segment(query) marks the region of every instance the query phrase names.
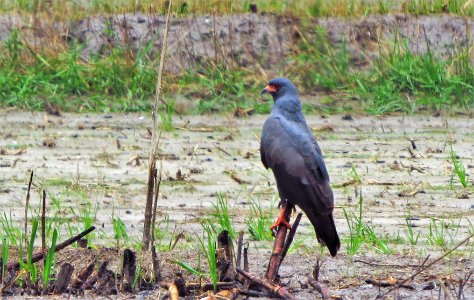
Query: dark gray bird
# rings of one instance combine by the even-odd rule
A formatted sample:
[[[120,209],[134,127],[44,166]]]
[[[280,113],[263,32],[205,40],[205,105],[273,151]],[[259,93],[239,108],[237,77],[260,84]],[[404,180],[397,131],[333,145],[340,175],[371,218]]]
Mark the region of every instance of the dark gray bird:
[[[263,127],[260,150],[262,162],[266,169],[271,168],[274,174],[282,203],[287,203],[299,206],[304,212],[314,226],[319,243],[327,246],[332,256],[336,255],[340,247],[340,241],[336,229],[332,213],[334,208],[334,197],[329,182],[329,177],[320,148],[318,144],[307,125],[301,109],[301,105],[296,88],[291,81],[285,78],[275,78],[269,82],[268,86],[262,90],[262,94],[269,93],[274,98],[274,105],[271,113]],[[273,228],[282,224],[289,226],[283,217],[284,208]]]

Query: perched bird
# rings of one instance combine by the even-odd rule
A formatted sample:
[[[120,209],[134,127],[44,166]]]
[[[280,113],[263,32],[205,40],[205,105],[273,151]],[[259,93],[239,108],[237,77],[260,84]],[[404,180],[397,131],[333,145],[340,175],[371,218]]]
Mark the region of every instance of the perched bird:
[[[285,210],[296,205],[301,208],[314,226],[319,243],[327,246],[332,256],[336,255],[340,247],[340,241],[336,229],[332,213],[334,208],[334,199],[333,192],[329,184],[330,180],[319,145],[307,125],[301,109],[301,105],[296,87],[288,78],[275,78],[269,82],[268,86],[262,90],[262,95],[268,93],[273,97],[274,105],[270,115],[264,124],[262,134],[260,152],[263,165],[273,171],[283,208],[278,219],[271,229],[282,225],[290,227],[284,216]]]

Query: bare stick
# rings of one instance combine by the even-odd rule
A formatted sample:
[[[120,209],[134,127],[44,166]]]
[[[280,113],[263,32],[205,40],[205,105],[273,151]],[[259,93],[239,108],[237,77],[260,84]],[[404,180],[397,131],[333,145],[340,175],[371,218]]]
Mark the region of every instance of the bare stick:
[[[247,244],[244,248],[243,257],[244,261],[243,265],[244,263],[244,270],[248,272],[249,270],[248,252],[248,246]]]
[[[309,284],[321,294],[322,299],[330,299],[329,290],[327,287],[322,284],[317,280],[311,276],[308,276],[308,284]]]
[[[288,230],[286,226],[282,225],[278,227],[278,230],[275,239],[273,248],[273,252],[271,256],[269,261],[265,278],[273,282],[277,278],[278,274],[279,264],[281,255],[282,255],[287,233]],[[285,220],[289,223],[291,211],[294,207],[287,202],[285,212]]]
[[[94,230],[96,230],[95,229],[94,225],[78,235],[67,240],[57,245],[56,246],[54,252],[57,252],[62,250],[72,244],[76,242]],[[35,263],[44,259],[46,255],[46,253],[42,251],[42,252],[34,254],[32,258],[32,263]],[[10,271],[19,269],[20,265],[20,262],[15,262],[7,265],[7,270]],[[26,263],[26,259],[23,259],[23,263],[27,264]]]
[[[33,176],[33,171],[31,171],[30,178],[29,180],[27,193],[25,207],[25,221],[24,225],[25,243],[27,249],[28,247],[28,235],[27,231],[28,223],[28,210],[30,198],[30,194]]]
[[[159,194],[162,178],[162,159],[160,162],[160,167],[159,176],[154,175],[154,189],[155,191],[154,196],[153,211],[152,215],[151,234],[151,243],[154,244],[155,240],[155,236],[154,232],[156,220],[157,207],[158,197],[159,199]],[[161,130],[160,132],[160,137],[161,135]]]
[[[243,276],[252,282],[261,286],[272,292],[274,294],[284,299],[291,299],[289,300],[296,299],[296,298],[288,292],[285,288],[278,285],[275,285],[271,283],[261,279],[239,268],[236,268],[236,271]]]
[[[237,249],[236,266],[237,268],[241,268],[241,260],[242,252],[243,240],[244,232],[242,231],[240,232],[239,233],[238,244]]]
[[[157,204],[158,200],[160,187],[162,179],[162,161],[160,161],[160,171],[158,179],[155,173],[154,180],[154,187],[155,191],[153,209],[151,229],[152,259],[152,263],[154,274],[156,280],[161,280],[161,273],[158,256],[156,252],[156,248],[154,244],[155,240],[155,228],[157,208]],[[161,137],[161,130],[160,135]]]
[[[419,274],[432,266],[438,262],[458,248],[465,243],[471,238],[474,236],[474,233],[470,234],[470,235],[460,242],[453,248],[443,254],[432,262],[423,267],[408,278],[399,282],[393,287],[390,289],[384,294],[376,298],[382,298],[382,299],[391,292],[396,289],[403,285],[407,282],[413,279]]]
[[[152,131],[151,148],[149,160],[148,190],[147,194],[145,212],[145,217],[143,238],[142,240],[143,248],[146,252],[149,249],[152,218],[154,187],[155,189],[153,177],[156,176],[155,171],[156,162],[158,155],[159,141],[160,137],[157,133],[157,125],[158,103],[160,100],[161,92],[162,78],[166,52],[169,27],[169,23],[171,7],[171,1],[169,1],[164,34],[159,66],[156,87],[156,93],[152,113],[152,118],[153,126]]]
[[[89,277],[93,272],[96,264],[96,263],[95,259],[94,261],[90,263],[87,267],[78,274],[77,277],[73,283],[72,286],[73,289],[78,289],[86,282]]]
[[[156,281],[160,281],[162,279],[161,276],[161,271],[159,263],[159,259],[157,254],[155,245],[154,244],[151,246],[152,256],[152,265],[155,278]]]
[[[203,291],[214,290],[214,287],[212,283],[186,283],[186,288],[191,290],[195,290],[200,289]],[[232,281],[230,282],[218,282],[217,281],[216,286],[218,290],[235,288],[234,287],[236,286],[236,282]]]
[[[46,192],[47,191],[43,190],[42,197],[42,206],[41,225],[41,239],[42,251],[45,252],[46,250],[46,206]]]
[[[298,226],[303,214],[300,212],[296,218],[291,228],[287,238],[284,245],[283,251],[280,258],[278,266],[278,268],[280,267],[284,259],[285,258],[290,246],[293,241]]]

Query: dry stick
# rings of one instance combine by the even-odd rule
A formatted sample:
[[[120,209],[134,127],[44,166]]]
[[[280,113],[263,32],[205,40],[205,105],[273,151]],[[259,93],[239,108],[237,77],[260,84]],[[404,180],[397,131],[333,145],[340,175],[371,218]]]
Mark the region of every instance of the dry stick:
[[[248,246],[247,244],[244,248],[243,255],[244,263],[243,261],[244,266],[244,270],[248,272],[249,271],[249,267],[248,252]]]
[[[465,286],[467,282],[469,282],[470,277],[474,274],[474,269],[472,269],[465,277],[464,279],[461,279],[457,296],[457,299],[462,299],[463,295],[463,291]]]
[[[76,236],[69,239],[61,243],[56,245],[54,252],[58,252],[69,246],[74,243],[81,239],[88,234],[94,230],[95,230],[95,226],[92,226],[86,230]],[[45,258],[46,254],[47,253],[41,252],[33,255],[32,259],[32,263],[35,263]],[[11,271],[19,269],[20,265],[20,262],[15,262],[7,265],[7,271]],[[23,263],[27,264],[26,263],[26,259],[23,259]]]
[[[286,238],[287,232],[288,230],[286,226],[282,225],[278,226],[278,231],[276,235],[273,248],[273,252],[271,256],[269,261],[265,278],[272,282],[277,278],[278,274],[278,270],[280,262],[280,258],[283,252],[284,245]],[[285,212],[285,220],[289,223],[291,211],[294,207],[287,202]]]
[[[30,194],[33,176],[33,171],[31,171],[30,178],[29,180],[27,193],[25,207],[25,221],[24,225],[25,243],[27,249],[28,247],[28,235],[27,231],[28,223],[28,210],[30,198]]]
[[[274,285],[271,283],[261,279],[239,268],[236,268],[236,271],[252,282],[264,287],[268,290],[272,292],[274,294],[284,299],[295,299],[295,297],[288,292],[285,288],[278,285]]]
[[[236,266],[237,268],[241,268],[241,258],[242,254],[243,240],[244,232],[242,231],[240,232],[239,233],[238,244],[237,249]]]
[[[320,296],[324,299],[330,299],[330,295],[329,290],[326,286],[319,282],[319,277],[320,269],[323,263],[322,261],[321,263],[319,257],[313,270],[313,274],[308,276],[308,283],[322,295]]]
[[[308,284],[309,284],[321,294],[322,299],[330,299],[329,289],[318,281],[317,279],[313,278],[313,276],[308,276]]]
[[[287,238],[284,245],[282,254],[280,255],[280,259],[278,265],[278,267],[277,272],[281,265],[290,247],[296,233],[297,228],[301,219],[303,215],[301,212],[297,215],[297,216],[291,228]]]
[[[156,92],[154,104],[152,112],[152,120],[153,124],[152,133],[152,142],[149,160],[148,188],[146,201],[145,216],[143,239],[142,240],[143,248],[145,251],[149,249],[153,205],[153,192],[155,187],[153,178],[155,170],[156,162],[158,156],[159,138],[157,135],[157,125],[158,103],[160,101],[162,78],[168,39],[169,23],[171,7],[171,1],[169,1],[164,34],[159,66],[156,87]]]
[[[453,248],[446,252],[442,255],[416,272],[408,278],[398,283],[381,296],[376,298],[383,298],[387,295],[394,290],[399,288],[400,286],[413,279],[419,274],[432,266],[438,262],[458,248],[465,243],[471,238],[474,236],[474,233],[470,234],[470,235],[460,242]]]
[[[43,189],[42,206],[41,225],[41,239],[42,251],[45,252],[46,250],[46,232],[45,234],[46,228],[46,191],[44,190]]]
[[[154,196],[153,211],[152,215],[151,234],[151,241],[152,245],[153,245],[155,241],[155,237],[154,230],[156,221],[157,205],[162,178],[162,160],[160,160],[160,167],[159,176],[156,176],[156,172],[153,177],[154,179],[154,189],[155,191]],[[161,138],[161,131],[160,129],[160,134],[159,138]]]
[[[186,283],[186,288],[191,290],[200,289],[203,291],[214,290],[214,287],[212,283],[203,283],[205,284],[199,283]],[[233,287],[237,286],[235,281],[230,281],[232,282],[218,282],[217,281],[216,286],[218,290],[235,288]]]
[[[155,191],[153,208],[152,219],[151,229],[152,259],[152,263],[154,275],[157,281],[161,280],[161,273],[160,269],[158,256],[156,252],[155,241],[155,237],[154,230],[155,226],[157,209],[157,205],[162,177],[162,159],[160,162],[160,170],[159,177],[156,176],[156,172],[154,172],[154,187]],[[159,139],[161,136],[161,129],[160,134]]]
[[[86,282],[89,277],[93,272],[96,264],[96,260],[94,258],[94,261],[88,265],[88,266],[77,275],[77,277],[73,283],[72,286],[73,289],[78,289]]]

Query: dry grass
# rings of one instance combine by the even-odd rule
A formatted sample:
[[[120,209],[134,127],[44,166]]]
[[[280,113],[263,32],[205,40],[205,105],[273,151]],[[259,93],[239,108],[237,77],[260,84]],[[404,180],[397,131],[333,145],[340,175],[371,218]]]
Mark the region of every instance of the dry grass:
[[[206,13],[229,14],[247,12],[252,11],[251,6],[256,5],[258,10],[273,13],[286,13],[298,16],[326,17],[347,16],[363,16],[369,14],[381,14],[391,12],[400,12],[416,14],[449,13],[464,15],[472,15],[474,11],[474,1],[456,0],[413,0],[407,1],[385,0],[331,0],[327,1],[319,0],[284,1],[266,0],[238,0],[234,1],[228,0],[181,0],[173,2],[172,10],[176,15],[187,14],[201,14]],[[46,13],[53,16],[53,19],[77,19],[94,14],[109,13],[143,12],[148,13],[165,13],[167,0],[149,0],[133,1],[121,0],[64,1],[42,0],[7,0],[0,3],[0,12],[16,12],[41,14]]]

